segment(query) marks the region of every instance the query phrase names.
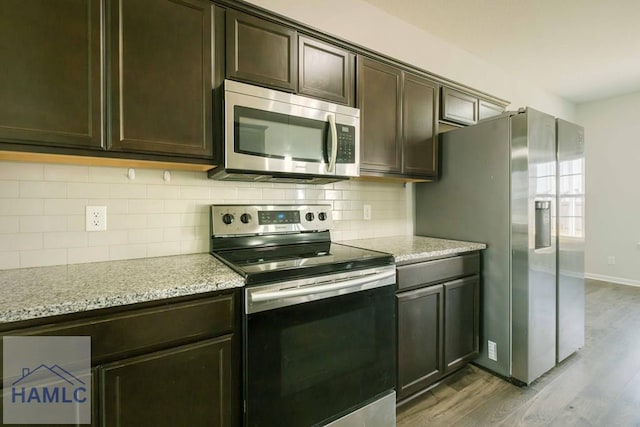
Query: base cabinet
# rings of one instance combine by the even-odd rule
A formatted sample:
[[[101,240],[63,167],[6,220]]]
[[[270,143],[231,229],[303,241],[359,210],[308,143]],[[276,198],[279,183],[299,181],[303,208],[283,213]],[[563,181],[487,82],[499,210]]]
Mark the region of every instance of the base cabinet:
[[[220,338],[149,354],[106,365],[99,367],[101,388],[101,425],[108,426],[172,427],[180,425],[201,426],[231,426],[231,364],[232,336],[225,336]]]
[[[475,253],[442,259],[398,266],[397,319],[397,362],[397,401],[404,400],[426,389],[447,375],[459,369],[479,355],[479,255]]]

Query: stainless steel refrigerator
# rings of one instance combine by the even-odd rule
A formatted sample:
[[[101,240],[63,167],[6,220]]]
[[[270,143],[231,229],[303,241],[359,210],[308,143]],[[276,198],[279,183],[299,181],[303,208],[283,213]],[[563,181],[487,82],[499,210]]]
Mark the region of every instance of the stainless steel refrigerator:
[[[415,190],[415,230],[417,235],[483,242],[487,244],[482,259],[480,356],[476,362],[490,370],[527,385],[584,345],[584,141],[582,127],[529,108],[482,121],[475,125],[441,134],[441,178],[438,182],[417,184]]]

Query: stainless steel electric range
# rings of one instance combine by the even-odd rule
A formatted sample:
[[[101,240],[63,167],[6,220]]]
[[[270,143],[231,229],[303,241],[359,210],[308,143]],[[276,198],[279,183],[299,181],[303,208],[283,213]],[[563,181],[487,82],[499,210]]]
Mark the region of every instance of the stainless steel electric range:
[[[342,426],[361,425],[386,427],[395,426],[395,303],[394,299],[395,265],[392,255],[331,242],[330,233],[333,224],[330,205],[212,205],[211,210],[211,253],[245,278],[243,317],[243,372],[244,426],[304,426],[321,425]]]

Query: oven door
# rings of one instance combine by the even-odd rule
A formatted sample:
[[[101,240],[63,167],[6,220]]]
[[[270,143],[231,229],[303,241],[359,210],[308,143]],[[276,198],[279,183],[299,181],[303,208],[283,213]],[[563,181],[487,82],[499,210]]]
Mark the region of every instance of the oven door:
[[[308,426],[328,423],[369,403],[388,393],[395,386],[395,322],[394,285],[383,286],[347,293],[344,289],[331,291],[335,296],[248,314],[245,318],[245,426]],[[302,297],[300,288],[287,289],[295,299]],[[324,294],[320,289],[311,299]],[[392,283],[391,274],[385,273]]]
[[[323,176],[358,176],[359,172],[359,116],[352,117],[341,113],[340,110],[358,110],[284,93],[235,82],[227,82],[225,94],[225,167],[230,170]]]

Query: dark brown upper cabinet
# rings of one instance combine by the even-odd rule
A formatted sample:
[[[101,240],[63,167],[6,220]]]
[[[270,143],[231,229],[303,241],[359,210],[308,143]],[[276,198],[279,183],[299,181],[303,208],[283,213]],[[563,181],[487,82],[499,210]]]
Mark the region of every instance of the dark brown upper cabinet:
[[[402,98],[402,74],[401,70],[383,63],[363,57],[358,57],[357,85],[358,89],[358,105],[361,115],[360,149],[361,155],[361,174],[366,176],[366,171],[389,173],[400,173],[402,162],[401,120]]]
[[[227,77],[276,88],[288,91],[295,91],[297,83],[297,31],[235,10],[229,9],[226,12],[226,63]]]
[[[108,3],[110,23],[109,34],[110,140],[109,149],[118,151],[155,153],[203,157],[212,156],[212,5],[206,0],[169,0],[119,1],[113,0]]]
[[[385,175],[420,179],[436,177],[438,171],[437,136],[438,84],[420,76],[405,72],[395,67],[360,56],[358,60],[358,106],[361,111],[361,175]]]
[[[436,177],[438,173],[438,148],[437,139],[438,119],[437,115],[438,107],[438,85],[433,81],[405,72],[403,82],[403,162],[402,173],[410,175]]]
[[[0,5],[0,57],[3,64],[0,68],[0,140],[4,142],[99,149],[103,146],[102,97],[102,58],[101,53],[102,9],[100,0],[69,0],[53,2],[49,0],[1,0]]]
[[[441,118],[444,120],[456,123],[469,125],[470,124],[475,124],[478,120],[478,98],[447,87],[442,87],[442,101]]]
[[[354,99],[354,86],[355,54],[320,41],[303,36],[299,36],[298,41],[299,51],[298,92],[302,94],[348,105],[353,105]]]

